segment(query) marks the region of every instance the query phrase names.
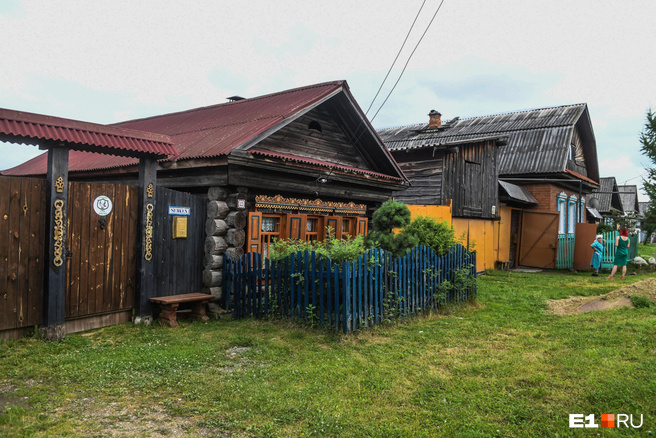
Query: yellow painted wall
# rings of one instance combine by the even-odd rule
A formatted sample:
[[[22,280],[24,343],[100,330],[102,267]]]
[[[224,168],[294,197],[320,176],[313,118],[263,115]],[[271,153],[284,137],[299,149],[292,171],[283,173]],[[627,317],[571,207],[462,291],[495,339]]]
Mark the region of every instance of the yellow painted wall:
[[[418,216],[426,217],[448,222],[450,224],[452,224],[452,210],[450,205],[445,206],[433,205],[407,205],[411,213],[411,217],[414,218]]]
[[[511,222],[511,214],[513,209],[511,207],[503,206],[499,209],[500,220],[496,225],[498,232],[497,231],[498,251],[498,260],[505,261],[509,261],[510,259]]]
[[[496,233],[495,221],[490,220],[476,219],[453,218],[453,226],[457,239],[461,239],[461,243],[466,246],[469,250],[476,250],[477,254],[477,270],[482,271],[488,269],[494,269],[497,258],[498,250],[497,239],[498,233]]]

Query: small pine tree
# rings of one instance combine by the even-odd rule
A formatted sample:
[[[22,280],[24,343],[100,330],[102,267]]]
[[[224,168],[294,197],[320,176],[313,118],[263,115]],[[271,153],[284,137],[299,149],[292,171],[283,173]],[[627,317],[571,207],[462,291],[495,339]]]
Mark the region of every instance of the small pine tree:
[[[381,248],[386,250],[397,256],[401,256],[405,254],[420,242],[416,236],[403,233],[395,233],[393,229],[401,229],[410,223],[411,214],[408,208],[405,204],[393,200],[389,200],[384,203],[374,213],[372,219],[373,228],[366,239],[369,245]]]
[[[451,247],[456,243],[455,234],[455,230],[446,222],[438,221],[432,218],[419,216],[413,220],[405,227],[401,233],[416,236],[420,245],[425,245],[432,249],[437,255],[445,255]]]

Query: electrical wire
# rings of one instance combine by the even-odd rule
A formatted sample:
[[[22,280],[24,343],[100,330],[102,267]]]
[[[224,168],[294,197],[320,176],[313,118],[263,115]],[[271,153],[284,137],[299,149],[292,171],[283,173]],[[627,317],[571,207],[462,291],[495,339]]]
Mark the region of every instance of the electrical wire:
[[[397,80],[378,110],[371,119],[370,122],[372,122],[376,117],[389,98],[401,79],[408,65],[419,45],[430,28],[433,22],[441,8],[445,0],[442,0],[436,11],[430,21],[424,32],[415,46],[401,72]]]
[[[408,39],[425,4],[427,0],[424,0],[404,40],[395,58],[375,95],[365,113],[367,116],[369,112],[379,94],[383,87],[402,51]]]

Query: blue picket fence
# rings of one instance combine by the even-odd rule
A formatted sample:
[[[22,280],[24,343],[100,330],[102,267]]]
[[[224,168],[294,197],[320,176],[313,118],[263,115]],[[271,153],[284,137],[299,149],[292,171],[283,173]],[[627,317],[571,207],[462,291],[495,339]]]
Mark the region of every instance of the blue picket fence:
[[[446,255],[440,257],[427,247],[419,245],[403,257],[395,258],[385,250],[374,249],[367,252],[356,261],[339,265],[314,252],[299,252],[283,260],[273,261],[255,253],[248,253],[236,261],[226,257],[224,265],[224,291],[227,307],[233,309],[235,319],[252,317],[260,318],[272,315],[305,320],[324,327],[333,327],[346,333],[360,328],[372,326],[394,318],[410,315],[447,304],[461,302],[476,296],[476,252],[469,253],[463,245],[454,245]]]
[[[616,250],[615,245],[615,239],[619,236],[619,232],[615,231],[603,233],[603,238],[605,241],[604,251],[602,257],[602,268],[611,269],[613,265]],[[630,260],[634,258],[638,255],[638,235],[629,235],[630,245],[628,249],[628,259]]]

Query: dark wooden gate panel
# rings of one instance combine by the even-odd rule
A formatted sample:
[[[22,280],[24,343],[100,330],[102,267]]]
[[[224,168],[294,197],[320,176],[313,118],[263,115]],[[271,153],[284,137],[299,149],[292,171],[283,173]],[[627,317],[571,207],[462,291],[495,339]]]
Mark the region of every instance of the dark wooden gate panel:
[[[555,269],[556,263],[556,254],[558,238],[558,231],[559,217],[557,213],[541,212],[534,212],[524,211],[523,215],[519,264],[525,266],[551,269]]]
[[[182,293],[200,292],[202,288],[202,277],[204,250],[205,228],[207,202],[205,198],[164,188],[158,186],[156,196],[155,219],[155,236],[153,248],[153,259],[155,266],[155,296],[167,296]],[[169,207],[185,207],[190,209],[190,213],[187,217],[187,237],[173,239],[173,220],[176,214],[169,214]]]
[[[122,185],[77,183],[70,182],[69,188],[67,250],[70,251],[67,260],[66,318],[71,319],[128,310],[134,306],[136,277],[138,198],[138,187]],[[111,212],[105,216],[100,216],[94,211],[93,202],[100,195],[107,196],[113,204]]]
[[[41,324],[43,307],[44,269],[46,197],[46,181],[32,178],[0,177],[0,330],[14,329]]]

